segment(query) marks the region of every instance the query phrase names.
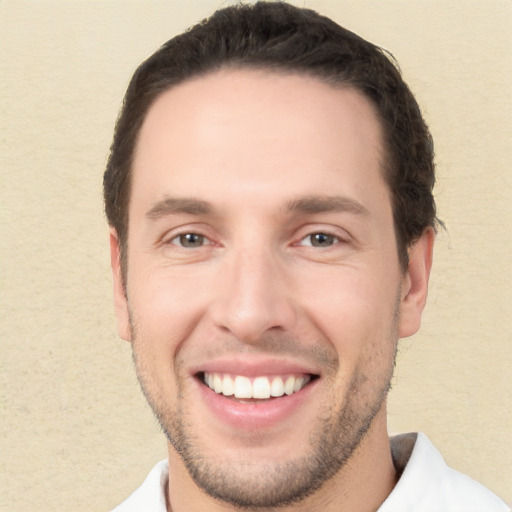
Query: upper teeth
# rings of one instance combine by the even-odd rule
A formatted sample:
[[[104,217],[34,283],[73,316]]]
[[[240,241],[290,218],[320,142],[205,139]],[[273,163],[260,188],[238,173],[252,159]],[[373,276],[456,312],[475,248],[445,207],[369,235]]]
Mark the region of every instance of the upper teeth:
[[[280,397],[285,394],[290,395],[302,389],[310,380],[310,376],[289,376],[283,377],[279,376],[271,377],[262,376],[251,379],[245,376],[237,376],[215,373],[204,373],[204,382],[213,390],[217,393],[229,396],[233,395],[237,398],[246,398],[267,399],[271,397]]]

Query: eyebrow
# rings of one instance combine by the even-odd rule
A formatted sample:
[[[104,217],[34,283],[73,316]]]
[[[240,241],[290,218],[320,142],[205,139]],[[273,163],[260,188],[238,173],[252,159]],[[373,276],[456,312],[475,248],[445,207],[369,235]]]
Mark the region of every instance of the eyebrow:
[[[290,212],[296,212],[308,214],[335,212],[346,212],[364,216],[368,216],[369,212],[362,204],[355,200],[350,198],[339,196],[307,196],[289,201],[286,205],[286,209]]]
[[[291,200],[285,203],[285,211],[302,213],[307,214],[312,214],[334,212],[346,212],[361,215],[368,216],[369,212],[362,204],[350,198],[339,196],[307,196]],[[177,214],[200,215],[206,215],[212,213],[213,209],[210,203],[194,198],[184,198],[167,197],[155,203],[146,214],[146,217],[151,220],[157,220],[169,215]]]
[[[146,214],[146,217],[152,220],[157,220],[166,216],[174,214],[204,215],[211,213],[212,207],[205,201],[193,198],[181,198],[165,197],[165,198],[155,203]]]

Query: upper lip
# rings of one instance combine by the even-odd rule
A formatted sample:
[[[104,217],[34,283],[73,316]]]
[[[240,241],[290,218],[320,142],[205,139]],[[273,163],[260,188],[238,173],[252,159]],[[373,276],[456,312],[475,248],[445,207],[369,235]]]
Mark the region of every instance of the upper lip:
[[[194,375],[201,373],[220,373],[236,375],[241,375],[249,377],[281,375],[296,375],[301,374],[320,375],[319,369],[307,364],[274,356],[262,356],[256,355],[249,357],[245,355],[243,356],[227,356],[209,361],[191,368],[191,374]]]

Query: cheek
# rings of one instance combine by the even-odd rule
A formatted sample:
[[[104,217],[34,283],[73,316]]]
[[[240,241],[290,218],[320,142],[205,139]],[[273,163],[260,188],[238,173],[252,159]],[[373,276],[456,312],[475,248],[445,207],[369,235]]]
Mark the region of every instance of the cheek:
[[[334,346],[339,356],[341,365],[356,365],[361,357],[371,357],[371,353],[388,351],[390,335],[396,323],[397,291],[399,285],[384,276],[377,276],[367,270],[369,269],[331,269],[322,276],[303,278],[301,288],[302,306],[309,319]],[[324,286],[318,286],[319,282],[329,283]]]
[[[187,274],[187,272],[181,272],[178,277],[175,272],[164,268],[157,271],[148,270],[140,275],[137,280],[132,282],[129,291],[130,306],[139,326],[147,335],[151,336],[151,343],[161,344],[165,347],[177,347],[201,316],[208,301],[206,291],[209,287],[200,276]]]
[[[325,323],[340,323],[345,322],[357,324],[353,315],[359,317],[364,316],[372,310],[375,312],[383,302],[385,293],[378,285],[378,280],[363,271],[357,271],[349,269],[333,269],[329,272],[324,272],[320,275],[311,274],[307,276],[297,278],[302,282],[301,289],[301,294],[305,303],[322,314],[322,318],[330,320]]]

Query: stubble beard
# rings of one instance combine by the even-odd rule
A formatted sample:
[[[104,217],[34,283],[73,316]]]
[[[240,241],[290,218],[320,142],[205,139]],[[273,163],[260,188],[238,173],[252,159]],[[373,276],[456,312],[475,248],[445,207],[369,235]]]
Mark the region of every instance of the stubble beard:
[[[289,461],[277,462],[270,461],[264,468],[253,466],[250,461],[226,462],[217,459],[209,459],[202,453],[180,411],[171,416],[159,417],[160,423],[169,441],[182,459],[190,475],[197,485],[210,496],[239,508],[249,510],[265,510],[282,507],[300,502],[313,494],[326,482],[344,467],[369,431],[376,415],[383,407],[390,384],[390,378],[378,394],[378,398],[364,416],[354,409],[350,399],[340,412],[329,411],[326,418],[319,419],[317,427],[310,437],[310,445],[306,455],[299,457],[292,456]],[[354,396],[358,394],[356,382],[348,390]],[[365,377],[357,377],[357,382]],[[305,447],[299,446],[299,450]]]
[[[187,422],[187,413],[184,409],[183,380],[177,372],[179,386],[176,409],[171,409],[165,401],[152,392],[142,367],[137,364],[135,335],[136,329],[132,326],[135,365],[142,390],[169,441],[181,458],[188,472],[198,487],[211,497],[245,510],[263,510],[282,507],[299,502],[310,496],[345,466],[368,433],[376,416],[384,406],[391,383],[395,361],[398,337],[397,330],[399,312],[397,308],[388,341],[392,347],[392,357],[387,356],[387,364],[377,385],[373,381],[373,376],[361,368],[355,373],[349,387],[343,404],[339,409],[332,408],[323,414],[310,436],[309,448],[304,455],[280,462],[271,461],[263,467],[255,467],[249,459],[227,462],[219,457],[208,457],[194,435],[194,427]]]

